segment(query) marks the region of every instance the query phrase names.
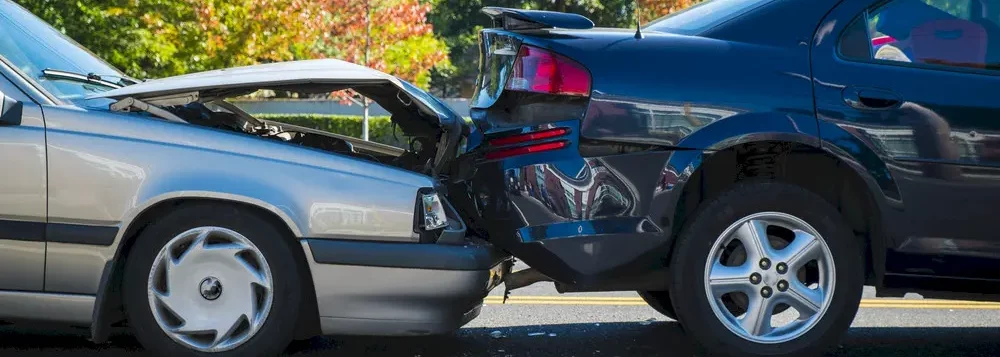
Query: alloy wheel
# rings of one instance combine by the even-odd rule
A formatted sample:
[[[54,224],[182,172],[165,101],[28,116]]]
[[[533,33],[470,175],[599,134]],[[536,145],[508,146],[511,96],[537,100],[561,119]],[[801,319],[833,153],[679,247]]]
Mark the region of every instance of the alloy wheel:
[[[786,342],[802,336],[818,323],[831,303],[835,285],[834,261],[830,250],[820,234],[806,222],[792,215],[776,212],[762,212],[745,217],[732,224],[716,239],[704,271],[704,286],[714,314],[731,332],[751,342],[772,344]]]

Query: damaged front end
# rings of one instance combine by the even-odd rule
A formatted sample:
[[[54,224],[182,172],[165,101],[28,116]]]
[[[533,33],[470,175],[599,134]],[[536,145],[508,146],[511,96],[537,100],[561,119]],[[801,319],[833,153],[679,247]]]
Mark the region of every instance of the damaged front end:
[[[475,155],[461,155],[467,144],[475,146],[479,136],[471,125],[441,101],[409,83],[375,70],[336,60],[312,60],[260,65],[199,73],[144,82],[104,92],[89,98],[111,98],[110,110],[117,112],[136,112],[165,120],[254,136],[401,168],[434,178],[435,186],[419,190],[414,209],[418,213],[413,224],[418,243],[437,243],[447,245],[467,245],[471,242],[479,242],[495,253],[486,292],[504,282],[513,287],[524,274],[511,275],[512,261],[507,253],[492,249],[492,244],[482,240],[482,232],[469,232],[464,215],[452,205],[452,196],[467,194],[464,179],[470,176]],[[351,90],[373,101],[390,113],[392,122],[401,137],[408,138],[408,148],[401,148],[292,124],[258,118],[234,105],[232,100],[261,90],[291,92],[307,96],[321,95],[344,90]]]
[[[405,81],[367,68],[336,60],[316,60],[279,63],[206,72],[145,82],[104,92],[90,97],[116,100],[109,108],[117,112],[143,112],[165,120],[242,133],[394,166],[440,179],[448,178],[450,164],[458,154],[460,144],[468,130],[462,118],[441,101]],[[408,138],[408,147],[404,149],[329,132],[290,124],[259,119],[237,107],[231,100],[260,90],[292,92],[302,95],[320,95],[345,90],[352,90],[372,100],[391,114],[391,120],[401,136]]]

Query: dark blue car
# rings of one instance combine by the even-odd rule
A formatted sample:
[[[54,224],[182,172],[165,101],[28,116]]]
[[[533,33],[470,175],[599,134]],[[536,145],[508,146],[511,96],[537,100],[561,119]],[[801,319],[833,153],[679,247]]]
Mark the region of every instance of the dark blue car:
[[[822,352],[848,328],[856,313],[864,284],[875,286],[880,297],[916,292],[932,297],[996,299],[1000,274],[1000,237],[995,230],[1000,194],[1000,0],[712,0],[636,29],[600,29],[581,15],[486,7],[494,27],[481,31],[481,67],[466,154],[452,170],[450,195],[474,230],[533,267],[508,277],[508,289],[540,281],[554,281],[561,292],[637,290],[656,309],[677,320],[709,352],[741,356],[798,356]]]

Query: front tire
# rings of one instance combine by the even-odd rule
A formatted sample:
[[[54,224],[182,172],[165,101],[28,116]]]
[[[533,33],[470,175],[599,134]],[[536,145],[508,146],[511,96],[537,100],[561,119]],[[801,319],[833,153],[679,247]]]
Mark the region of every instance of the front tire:
[[[858,309],[863,285],[863,256],[857,240],[834,208],[818,195],[797,186],[773,182],[743,183],[703,204],[682,231],[672,257],[671,297],[677,310],[678,319],[690,335],[711,354],[739,356],[806,356],[822,353],[848,329]]]
[[[123,283],[123,295],[127,316],[137,338],[146,349],[164,356],[272,356],[281,353],[292,340],[298,318],[298,307],[302,301],[302,283],[289,238],[257,213],[232,206],[208,204],[182,206],[146,228],[137,239],[127,258]]]

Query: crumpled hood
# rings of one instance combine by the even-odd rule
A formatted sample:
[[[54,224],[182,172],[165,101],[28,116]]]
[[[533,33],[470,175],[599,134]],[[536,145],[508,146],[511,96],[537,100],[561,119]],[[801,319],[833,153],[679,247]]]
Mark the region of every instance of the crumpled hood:
[[[346,84],[390,82],[401,88],[404,86],[398,78],[366,67],[343,61],[332,59],[310,60],[284,62],[238,67],[209,71],[151,80],[117,89],[91,95],[87,98],[105,98],[120,99],[128,97],[139,99],[161,97],[206,90],[221,90],[233,88],[268,87],[278,87],[286,85],[319,84]]]
[[[424,126],[423,132],[440,132],[438,147],[434,160],[434,174],[440,172],[457,154],[458,146],[463,134],[464,121],[459,115],[437,98],[417,87],[394,76],[369,68],[343,61],[332,59],[293,61],[222,69],[152,80],[92,95],[87,98],[108,98],[121,101],[111,107],[135,100],[143,101],[149,104],[144,110],[154,110],[150,107],[183,105],[193,102],[204,102],[247,94],[259,89],[289,90],[323,93],[350,88],[374,100],[393,115],[393,121],[405,129],[410,125]],[[415,115],[396,115],[415,111]]]

